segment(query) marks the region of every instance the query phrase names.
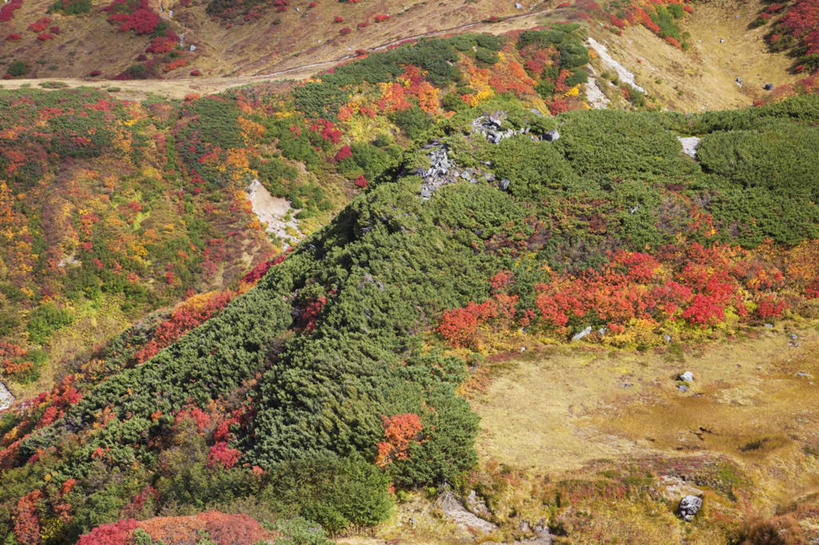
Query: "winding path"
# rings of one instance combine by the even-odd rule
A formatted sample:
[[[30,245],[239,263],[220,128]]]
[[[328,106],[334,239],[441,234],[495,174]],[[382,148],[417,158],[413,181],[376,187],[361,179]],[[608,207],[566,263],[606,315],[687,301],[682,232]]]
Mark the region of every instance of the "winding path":
[[[35,88],[44,82],[59,82],[70,88],[83,87],[118,89],[116,96],[127,99],[141,99],[151,94],[180,99],[191,93],[207,94],[220,92],[230,88],[261,81],[271,81],[288,79],[297,80],[307,79],[324,70],[355,58],[357,54],[347,54],[324,60],[292,66],[285,66],[289,59],[279,63],[282,67],[267,73],[237,76],[206,78],[199,77],[161,80],[89,80],[74,78],[17,79],[3,81],[3,89]],[[464,32],[470,30],[499,34],[510,30],[538,26],[540,17],[560,12],[560,9],[536,9],[524,13],[506,17],[494,22],[476,21],[439,30],[411,35],[384,42],[366,50],[371,51],[381,51],[403,42],[424,38]],[[323,46],[316,46],[298,53],[307,54],[316,51]]]

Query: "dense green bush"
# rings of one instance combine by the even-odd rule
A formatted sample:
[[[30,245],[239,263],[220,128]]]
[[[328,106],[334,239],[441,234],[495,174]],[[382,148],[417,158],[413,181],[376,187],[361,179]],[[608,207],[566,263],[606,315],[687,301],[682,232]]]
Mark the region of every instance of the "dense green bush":
[[[67,15],[77,15],[90,12],[92,4],[90,0],[56,0],[51,9],[55,11],[59,11]]]
[[[579,183],[579,178],[564,157],[552,143],[535,141],[525,135],[503,140],[492,152],[493,170],[499,178],[508,178],[511,182],[508,190],[518,198],[529,201],[539,201],[547,198],[557,190],[562,191],[575,188]]]
[[[782,244],[796,244],[801,241],[819,236],[819,204],[808,200],[802,191],[767,190],[761,187],[753,187],[745,189],[731,189],[718,192],[710,206],[720,232],[720,237],[727,242],[734,242],[749,248],[756,247],[768,238]]]
[[[282,182],[292,181],[296,179],[298,172],[296,168],[287,164],[280,159],[272,157],[266,160],[262,160],[254,159],[251,163],[251,168],[257,171],[258,176],[267,189],[273,194],[277,196],[284,196],[284,186]]]
[[[303,113],[309,118],[335,120],[339,107],[345,103],[348,97],[345,91],[330,82],[324,81],[320,82],[308,82],[295,88],[292,93],[297,109]]]
[[[13,77],[20,77],[26,75],[29,71],[29,67],[24,61],[18,60],[13,62],[8,66],[7,71],[8,74]]]
[[[488,65],[492,65],[496,64],[499,60],[498,54],[494,51],[483,47],[478,47],[475,53],[475,58],[481,63]]]
[[[27,329],[31,342],[38,344],[42,344],[46,342],[52,333],[73,322],[73,316],[68,310],[59,308],[51,302],[40,306],[30,313],[28,319]]]
[[[819,195],[819,130],[815,127],[796,127],[792,125],[781,125],[763,130],[753,131],[714,132],[704,137],[698,146],[697,155],[704,169],[717,174],[745,187],[762,187],[789,195],[803,195],[807,200],[815,202]]]
[[[435,122],[434,118],[416,106],[404,110],[400,110],[390,115],[390,120],[403,130],[411,139],[417,140],[428,130],[433,126]]]
[[[626,178],[644,179],[659,175],[674,177],[690,175],[698,170],[697,165],[682,156],[680,144],[673,134],[654,123],[651,117],[610,110],[568,112],[560,118],[560,138],[555,144],[568,160],[572,167],[579,175],[599,180]]]
[[[238,119],[240,112],[236,102],[219,97],[204,97],[194,101],[189,105],[185,113],[192,117],[187,130],[196,133],[196,138],[208,143],[212,146],[217,146],[224,149],[242,147],[242,142]]]

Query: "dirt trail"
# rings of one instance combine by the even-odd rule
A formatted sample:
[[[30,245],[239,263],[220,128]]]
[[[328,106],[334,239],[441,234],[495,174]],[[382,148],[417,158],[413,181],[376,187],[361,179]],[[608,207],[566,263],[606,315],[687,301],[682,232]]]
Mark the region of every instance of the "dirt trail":
[[[288,58],[273,66],[274,70],[259,74],[212,78],[204,78],[198,77],[167,80],[94,80],[74,78],[18,79],[2,81],[3,89],[38,88],[44,82],[58,82],[66,85],[70,88],[85,87],[108,89],[118,97],[133,100],[141,100],[153,94],[173,99],[181,99],[190,94],[208,94],[221,92],[230,88],[266,81],[299,80],[306,79],[341,63],[355,58],[356,54],[346,54],[309,63],[295,64],[295,58]],[[494,23],[476,21],[439,30],[411,35],[380,43],[368,49],[370,51],[381,51],[404,41],[468,31],[472,31],[499,34],[515,29],[523,29],[537,26],[542,18],[560,11],[551,9],[542,9],[508,17]],[[301,55],[322,55],[317,50],[325,46],[318,46],[298,53]]]
[[[613,59],[635,74],[637,82],[664,107],[684,112],[744,107],[765,94],[761,85],[770,82],[776,85],[795,81],[798,77],[787,72],[792,61],[784,54],[769,54],[764,41],[765,27],[748,31],[748,23],[755,18],[759,4],[753,2],[734,9],[729,17],[725,6],[710,3],[700,4],[684,23],[693,35],[690,51],[685,52],[663,42],[643,27],[628,27],[621,37],[608,32],[592,32],[592,36],[607,48]],[[269,65],[264,55],[251,65],[243,64],[246,74],[221,77],[205,77],[164,80],[91,80],[74,78],[18,79],[1,82],[4,89],[37,87],[45,81],[57,81],[72,87],[88,87],[108,89],[117,97],[129,100],[140,100],[153,95],[179,100],[190,94],[209,94],[222,92],[230,88],[256,83],[306,79],[334,66],[356,58],[355,53],[337,54],[342,47],[333,41],[327,42],[302,50]],[[441,29],[409,34],[366,46],[367,51],[380,51],[405,41],[471,31],[498,34],[540,25],[550,18],[567,19],[572,9],[538,8],[536,3],[528,12],[510,16],[493,23],[477,20]],[[744,86],[738,86],[734,80],[740,76]]]

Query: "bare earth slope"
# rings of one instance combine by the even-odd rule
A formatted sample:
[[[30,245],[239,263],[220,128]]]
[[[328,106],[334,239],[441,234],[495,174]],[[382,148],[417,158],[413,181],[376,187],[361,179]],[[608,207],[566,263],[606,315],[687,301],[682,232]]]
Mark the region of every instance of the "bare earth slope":
[[[181,99],[189,93],[207,94],[258,81],[308,78],[355,56],[358,50],[380,50],[409,39],[465,32],[488,32],[498,34],[577,16],[576,8],[559,8],[555,2],[526,4],[519,11],[510,3],[491,0],[472,2],[402,4],[391,0],[357,4],[326,3],[310,10],[303,6],[285,13],[265,12],[261,18],[231,27],[206,15],[204,2],[185,8],[177,6],[172,24],[178,33],[185,32],[185,44],[197,46],[187,66],[163,74],[164,80],[105,81],[130,66],[145,49],[149,38],[120,32],[97,10],[105,4],[95,4],[91,13],[80,16],[49,15],[63,30],[53,39],[42,43],[24,27],[46,13],[50,1],[27,0],[12,22],[0,24],[0,35],[13,30],[23,36],[22,41],[0,41],[0,66],[22,58],[32,67],[31,78],[5,81],[2,87],[11,88],[37,84],[36,79],[60,80],[72,87],[83,85],[120,88],[123,97],[137,99],[152,94]],[[698,4],[682,25],[692,36],[690,50],[683,51],[663,41],[642,26],[630,26],[619,36],[594,25],[590,34],[606,46],[614,58],[635,74],[637,82],[665,108],[683,111],[744,107],[765,94],[761,87],[768,82],[779,85],[798,79],[787,71],[792,61],[783,53],[769,54],[762,38],[768,28],[747,29],[761,7],[759,2],[741,2],[714,2]],[[103,68],[101,78],[87,78],[91,70]],[[376,14],[391,15],[385,22],[372,23]],[[338,31],[346,26],[356,30],[343,36]],[[487,23],[490,14],[502,18],[501,22]],[[190,77],[192,69],[200,71],[203,77]],[[344,23],[333,23],[334,17],[344,17]],[[597,62],[598,72],[606,70]],[[742,88],[734,81],[740,76]],[[358,28],[358,22],[370,25]]]

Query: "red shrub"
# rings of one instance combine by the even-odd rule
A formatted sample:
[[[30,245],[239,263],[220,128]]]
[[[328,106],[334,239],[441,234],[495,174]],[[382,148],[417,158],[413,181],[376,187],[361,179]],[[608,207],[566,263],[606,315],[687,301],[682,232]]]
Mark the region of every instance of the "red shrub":
[[[54,38],[54,35],[50,33],[42,33],[37,36],[37,40],[42,41],[46,41]]]
[[[137,526],[137,521],[133,519],[127,519],[113,523],[105,524],[93,529],[92,531],[80,537],[76,545],[129,545],[133,539],[133,533]]]
[[[94,70],[89,73],[90,78],[91,77],[96,77],[101,75],[103,73],[99,70]]]
[[[318,4],[314,1],[308,4],[308,8],[315,8],[317,5]]]
[[[166,37],[158,37],[152,39],[150,45],[146,50],[146,52],[158,54],[163,54],[171,51],[177,47],[177,40]]]
[[[361,175],[354,181],[354,185],[357,187],[362,188],[362,189],[368,187],[368,182],[365,177]]]
[[[664,39],[666,41],[673,46],[679,49],[682,49],[682,47],[678,41],[674,38],[670,36],[665,36]]]
[[[22,0],[13,0],[8,3],[4,4],[0,7],[0,22],[8,22],[14,18],[14,12],[22,6]]]
[[[44,17],[31,24],[28,26],[28,30],[37,33],[43,32],[48,26],[51,22],[51,19],[47,17]]]
[[[197,542],[202,534],[208,534],[211,540],[220,545],[251,545],[263,541],[275,541],[275,535],[267,531],[255,520],[244,514],[226,514],[212,511],[191,516],[163,517],[158,517],[139,522],[136,526],[147,532],[153,540],[160,541],[169,545],[189,545]]]
[[[303,333],[308,334],[314,330],[317,324],[317,321],[323,309],[327,302],[327,297],[321,296],[316,299],[305,303],[303,307],[299,311],[299,318],[298,322],[303,326]]]
[[[344,17],[340,16],[335,16],[333,22],[336,23],[340,23],[344,22]]]
[[[60,34],[60,27],[58,26],[53,26],[51,27],[50,27],[49,31],[54,34]]]
[[[764,296],[759,302],[756,311],[760,318],[767,318],[778,317],[787,307],[786,303],[782,301],[778,302],[772,297],[768,296]]]
[[[16,41],[21,39],[21,35],[16,33],[11,33],[13,34],[9,34],[6,38],[7,41]]]
[[[41,490],[33,490],[17,501],[17,512],[15,520],[14,531],[17,540],[20,545],[36,545],[40,542],[39,538],[40,528],[39,519],[37,513],[37,503],[42,496]]]
[[[195,69],[190,72],[190,76],[196,77],[201,76],[201,72],[197,69]]]
[[[163,348],[169,345],[186,333],[199,325],[214,315],[226,306],[229,301],[234,297],[235,293],[230,291],[223,292],[212,292],[192,297],[176,308],[168,319],[160,324],[154,331],[152,340],[136,353],[134,357],[140,363],[149,359],[155,355]]]
[[[349,145],[343,145],[339,150],[333,159],[337,162],[339,162],[347,158],[352,156],[352,151]]]
[[[147,0],[139,0],[136,4],[130,3],[126,0],[114,0],[108,5],[101,9],[112,14],[108,18],[108,22],[120,24],[119,30],[123,32],[132,30],[138,34],[152,34],[162,19],[150,7]]]
[[[344,35],[350,34],[352,31],[352,29],[348,27],[345,27],[339,30],[339,34]]]
[[[133,12],[128,20],[124,22],[120,27],[121,31],[133,30],[138,34],[149,34],[153,32],[160,21],[160,16],[149,9],[143,8]]]
[[[407,458],[407,451],[411,443],[419,443],[422,439],[421,433],[423,426],[418,415],[413,413],[403,413],[390,417],[382,416],[382,422],[386,441],[377,443],[378,453],[375,464],[382,468],[394,461]]]
[[[361,29],[365,28],[369,26],[369,23],[365,21],[364,22],[360,22],[357,24],[357,28],[360,29]]]
[[[217,463],[226,469],[233,467],[241,456],[241,452],[236,449],[229,448],[227,442],[221,441],[211,447],[208,456],[208,467],[214,467]]]
[[[267,273],[272,266],[282,263],[287,256],[287,252],[280,254],[274,258],[260,263],[242,278],[242,282],[249,283],[255,283]]]
[[[391,17],[388,15],[382,14],[374,16],[374,22],[379,23],[387,20]]]

